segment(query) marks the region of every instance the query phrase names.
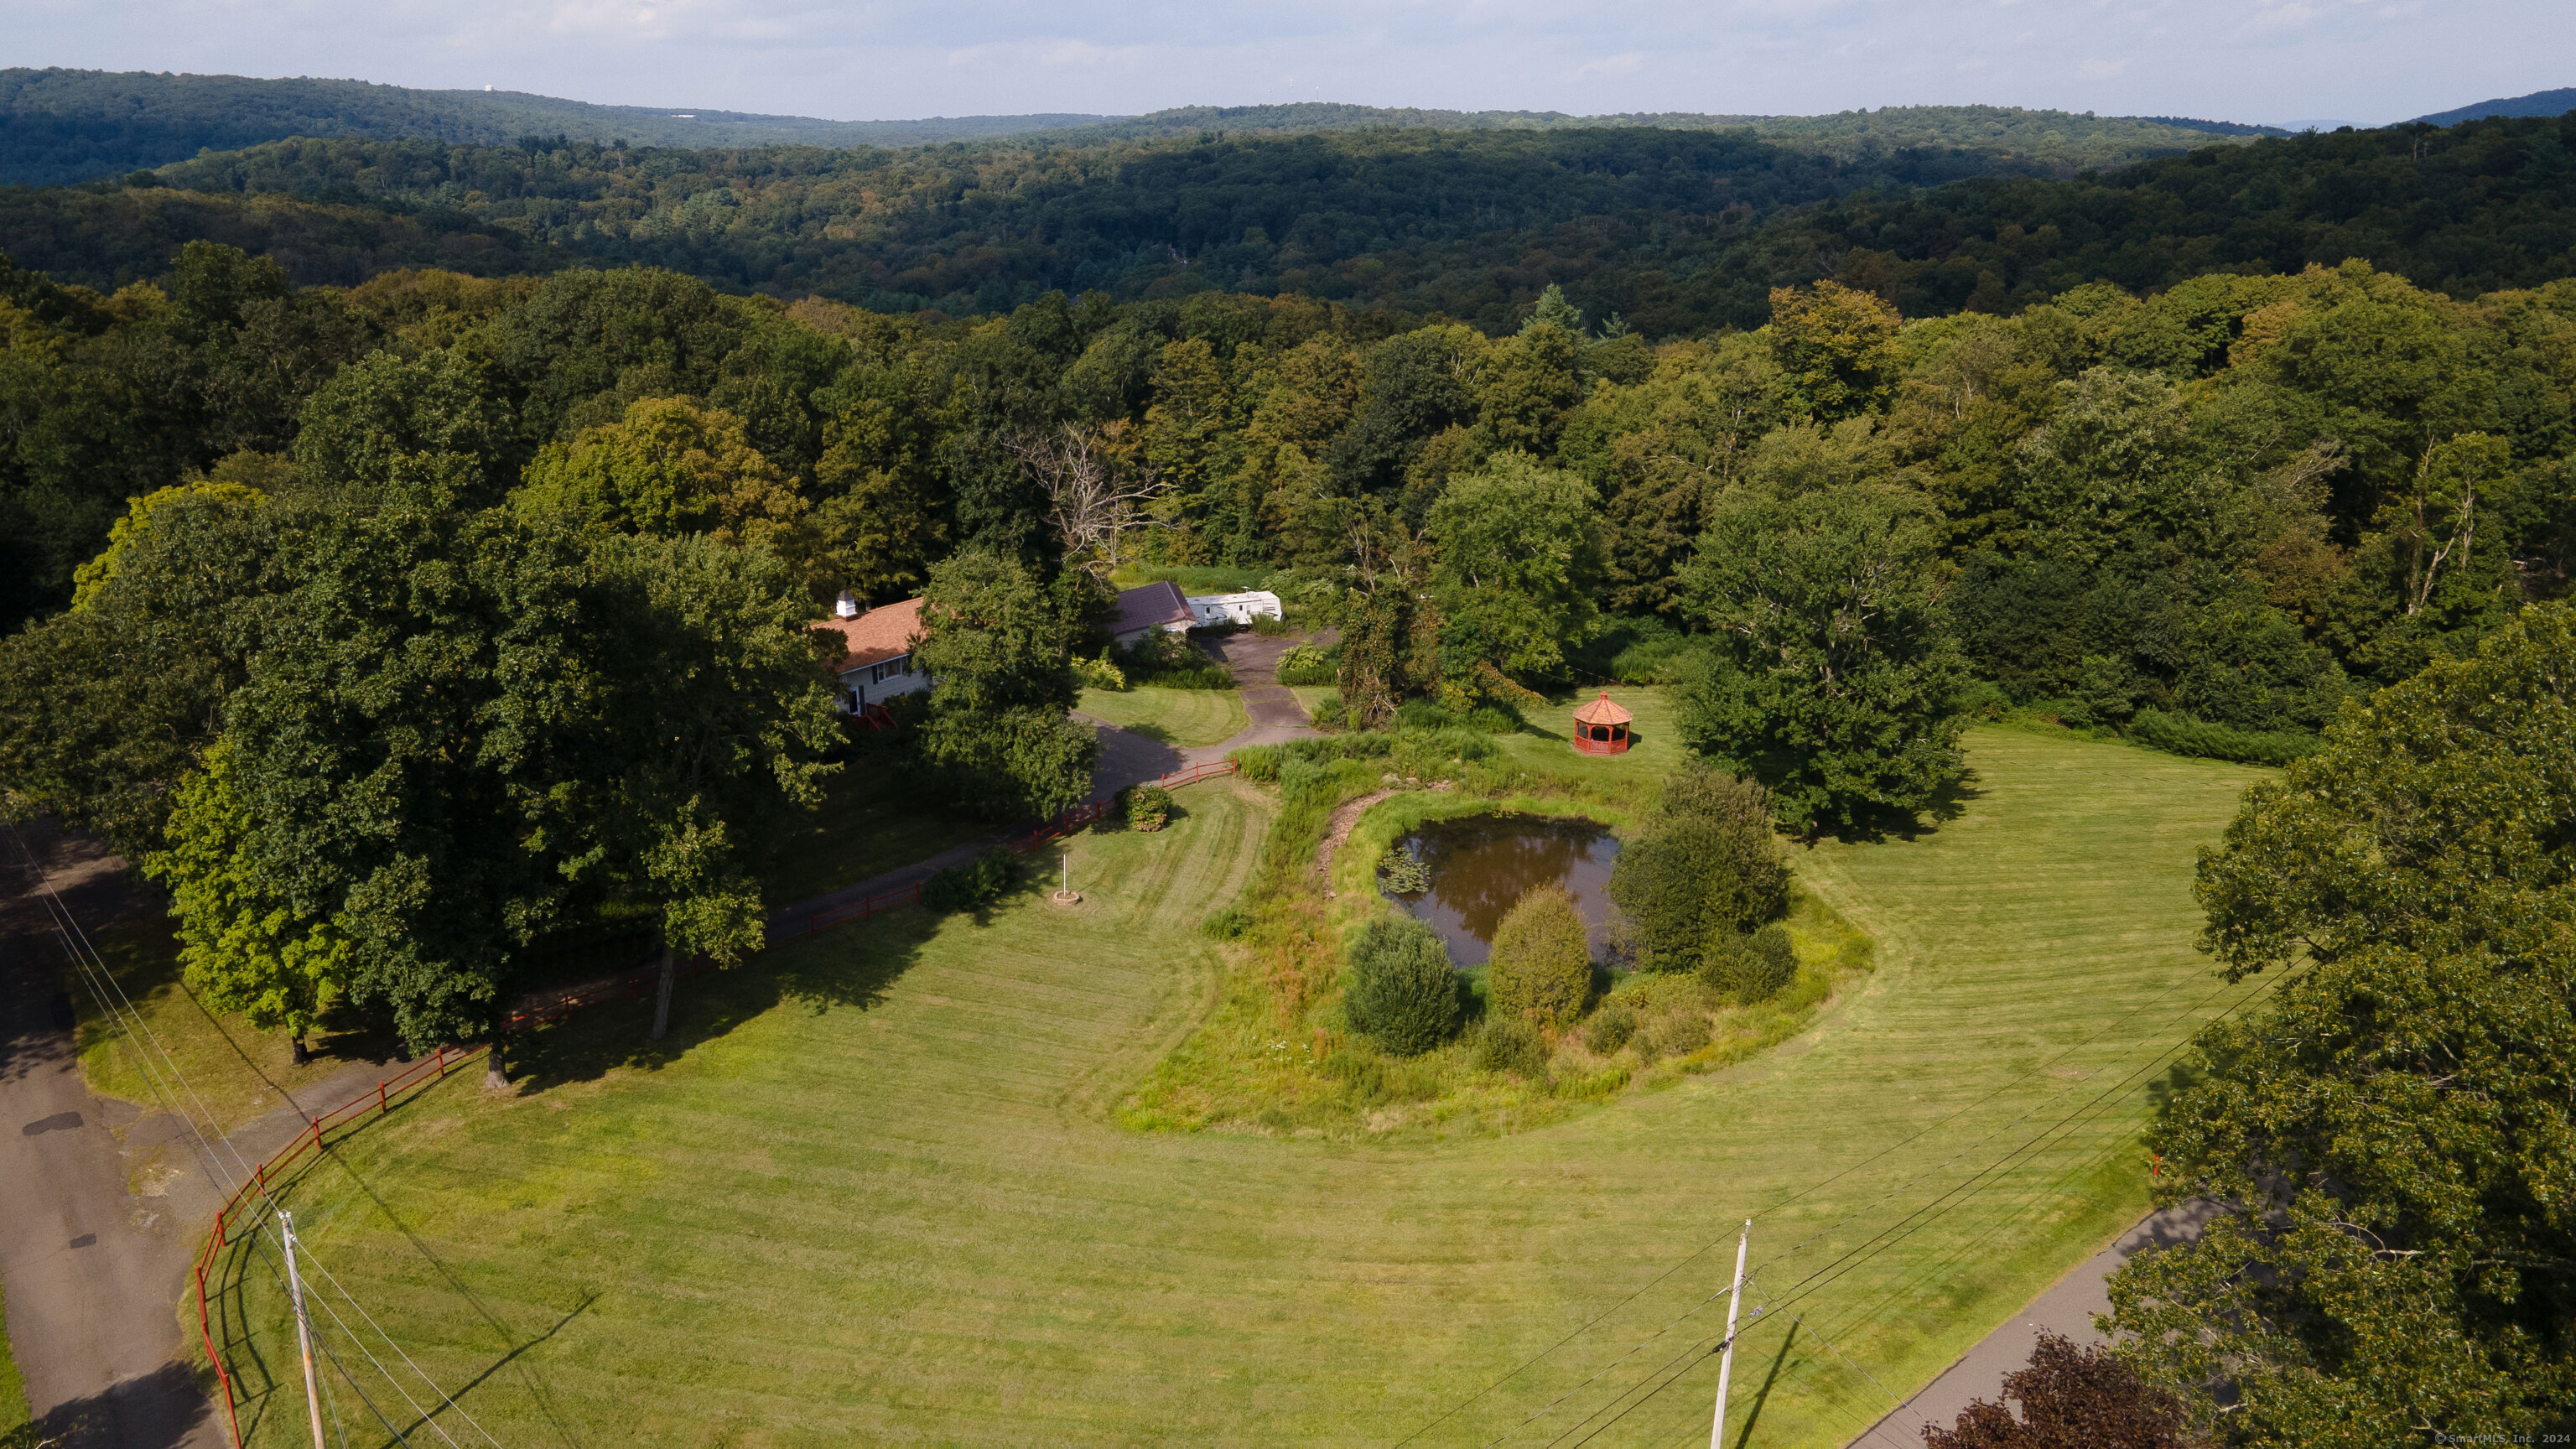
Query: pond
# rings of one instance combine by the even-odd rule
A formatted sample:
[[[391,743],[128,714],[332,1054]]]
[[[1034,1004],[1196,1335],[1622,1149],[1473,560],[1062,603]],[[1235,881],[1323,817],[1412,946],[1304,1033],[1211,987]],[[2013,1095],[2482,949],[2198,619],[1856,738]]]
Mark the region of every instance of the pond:
[[[1427,823],[1395,844],[1396,852],[1413,851],[1428,869],[1432,886],[1426,893],[1391,896],[1397,905],[1431,926],[1445,941],[1455,964],[1474,968],[1488,961],[1492,937],[1501,920],[1530,888],[1552,882],[1564,884],[1588,925],[1596,957],[1601,950],[1610,908],[1606,888],[1620,842],[1607,826],[1589,820],[1518,814],[1483,814]]]

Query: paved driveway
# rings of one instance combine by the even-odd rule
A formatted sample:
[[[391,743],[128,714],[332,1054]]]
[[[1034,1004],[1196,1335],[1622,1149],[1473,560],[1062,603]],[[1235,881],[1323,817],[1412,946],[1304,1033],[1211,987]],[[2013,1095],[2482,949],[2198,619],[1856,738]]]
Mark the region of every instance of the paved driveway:
[[[9,886],[0,910],[0,1224],[0,1285],[5,1285],[9,1339],[43,1437],[83,1449],[162,1449],[222,1445],[210,1404],[184,1363],[176,1306],[194,1243],[193,1223],[213,1205],[189,1147],[166,1114],[143,1119],[133,1107],[91,1096],[77,1067],[64,974],[68,959],[40,902],[28,894],[37,879],[12,841],[0,838],[0,876]],[[56,887],[80,920],[94,927],[128,904],[128,886],[114,860],[97,847],[29,828],[21,834],[53,867]],[[162,1183],[142,1173],[129,1191],[129,1173],[157,1156],[183,1173]]]
[[[2004,1376],[2025,1366],[2043,1331],[2053,1331],[2081,1345],[2107,1342],[2093,1327],[2093,1315],[2108,1312],[2107,1276],[2143,1247],[2168,1245],[2196,1238],[2212,1211],[2205,1204],[2191,1203],[2151,1215],[2034,1300],[2022,1312],[1974,1346],[1944,1374],[1851,1443],[1858,1449],[1922,1449],[1922,1427],[1928,1422],[1949,1429],[1972,1400],[1998,1401]]]

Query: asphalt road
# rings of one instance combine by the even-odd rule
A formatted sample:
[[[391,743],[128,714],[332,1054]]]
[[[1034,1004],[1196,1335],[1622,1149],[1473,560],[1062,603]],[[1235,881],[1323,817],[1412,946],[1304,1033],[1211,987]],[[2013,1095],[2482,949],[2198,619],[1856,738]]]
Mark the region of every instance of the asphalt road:
[[[2108,1342],[2093,1326],[2093,1315],[2110,1311],[2105,1281],[2111,1272],[2144,1247],[2169,1245],[2195,1238],[2211,1212],[2205,1204],[2191,1203],[2151,1215],[2039,1296],[2019,1314],[1979,1342],[1933,1382],[1852,1442],[1852,1449],[1922,1449],[1924,1424],[1954,1427],[1959,1414],[1974,1400],[1998,1401],[2004,1376],[2026,1365],[2043,1331],[2053,1331],[2080,1345]]]
[[[83,1083],[73,1045],[65,953],[42,907],[29,893],[35,878],[13,841],[0,838],[0,876],[9,886],[0,910],[0,1224],[0,1283],[6,1290],[9,1339],[43,1438],[84,1449],[216,1449],[223,1443],[208,1400],[185,1365],[175,1309],[194,1242],[191,1223],[213,1206],[201,1172],[171,1118],[91,1096]],[[25,827],[23,836],[52,866],[56,887],[81,920],[95,925],[128,904],[128,885],[112,858],[96,847]],[[181,1168],[177,1178],[142,1170],[156,1161]]]

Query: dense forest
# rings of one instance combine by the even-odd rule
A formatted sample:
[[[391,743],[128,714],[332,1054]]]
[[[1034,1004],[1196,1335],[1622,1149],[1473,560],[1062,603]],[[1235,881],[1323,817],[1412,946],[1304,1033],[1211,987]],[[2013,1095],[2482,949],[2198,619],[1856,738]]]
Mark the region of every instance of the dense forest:
[[[1385,668],[1392,690],[1478,689],[1491,670],[1530,685],[1562,684],[1603,627],[1595,606],[1648,632],[1710,626],[1703,564],[1716,531],[1831,528],[1841,503],[1865,498],[1873,529],[1920,532],[1948,634],[1992,688],[2116,726],[2146,709],[2262,736],[2312,733],[2357,689],[2402,678],[2563,585],[2576,543],[2567,460],[2576,450],[2576,282],[2456,302],[2358,262],[2291,275],[2207,275],[2143,298],[2097,283],[2018,311],[1906,321],[1879,297],[1830,283],[1774,294],[1763,329],[1653,345],[1550,294],[1530,323],[1500,336],[1384,310],[1216,293],[1138,302],[1052,293],[992,320],[953,320],[731,296],[667,270],[567,271],[541,281],[400,271],[353,290],[294,288],[272,262],[194,242],[167,281],[103,296],[19,270],[5,274],[12,339],[1,378],[13,620],[59,610],[129,500],[198,476],[284,491],[375,486],[392,456],[454,458],[461,504],[500,505],[550,450],[654,437],[640,409],[681,409],[720,459],[705,509],[739,508],[749,478],[809,596],[901,597],[961,546],[1054,568],[1061,546],[1032,439],[1151,486],[1152,525],[1120,538],[1131,562],[1294,571],[1330,594],[1359,570],[1440,569],[1440,503],[1466,479],[1502,476],[1583,568],[1516,592],[1517,618],[1465,603],[1440,624],[1391,622],[1430,652]]]
[[[48,186],[117,176],[194,157],[292,138],[427,140],[456,145],[505,145],[530,134],[603,144],[667,147],[897,147],[1014,137],[1086,145],[1217,132],[1275,134],[1384,129],[1743,128],[1846,158],[1865,151],[1967,148],[2062,172],[2188,150],[2215,135],[2283,134],[2266,128],[2173,118],[2121,118],[1988,106],[1893,107],[1809,118],[1662,113],[1583,117],[1554,112],[1468,112],[1313,103],[1231,107],[1189,106],[1132,117],[1044,114],[844,122],[696,108],[599,105],[515,92],[417,90],[355,81],[14,68],[0,71],[0,183]]]
[[[989,145],[890,151],[620,149],[564,140],[500,147],[364,141],[291,141],[166,167],[143,186],[0,190],[0,247],[26,266],[103,290],[160,273],[179,243],[199,237],[276,255],[299,282],[350,285],[391,266],[430,265],[485,274],[644,262],[701,276],[728,290],[830,297],[879,310],[1006,311],[1052,289],[1146,299],[1206,290],[1300,294],[1511,330],[1546,284],[1657,339],[1762,325],[1771,288],[1831,278],[1885,296],[1908,316],[2013,311],[2095,280],[2151,292],[2209,272],[2279,272],[2359,258],[2456,297],[2537,284],[2576,268],[2576,178],[2565,117],[2254,140],[2086,177],[1995,176],[1996,155],[1962,148],[1885,151],[1846,159],[1733,130],[1377,131],[1045,146]]]

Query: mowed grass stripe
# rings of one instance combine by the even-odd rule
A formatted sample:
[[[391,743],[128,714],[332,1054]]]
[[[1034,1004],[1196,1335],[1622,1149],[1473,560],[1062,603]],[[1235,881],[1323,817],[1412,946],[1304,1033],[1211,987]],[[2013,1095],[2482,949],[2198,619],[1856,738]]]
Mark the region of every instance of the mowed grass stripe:
[[[2215,839],[2250,772],[2069,740],[1983,731],[1972,740],[1982,786],[1958,818],[1905,839],[1802,851],[1801,876],[1878,939],[1878,970],[1804,1037],[1747,1064],[1519,1135],[1408,1145],[1120,1132],[1096,1110],[1105,1074],[1141,1072],[1209,978],[1196,920],[1240,888],[1262,825],[1261,806],[1231,783],[1183,791],[1185,817],[1161,835],[1084,836],[1074,847],[1075,910],[1023,899],[980,923],[891,917],[686,987],[671,1051],[641,1051],[642,1004],[594,1013],[543,1038],[526,1096],[493,1102],[456,1083],[337,1149],[348,1169],[299,1184],[299,1226],[445,1384],[480,1380],[465,1401],[505,1441],[657,1444],[1391,1442],[1635,1292],[1635,1299],[1420,1442],[1481,1445],[1604,1368],[1722,1285],[1740,1218],[1860,1165],[1756,1226],[1756,1261],[1816,1232],[1820,1241],[1765,1269],[1750,1302],[1831,1261],[2049,1128],[2217,1011],[2188,893],[2192,846]],[[2141,1079],[1796,1307],[1811,1326],[1782,1354],[1784,1320],[1759,1321],[1737,1356],[1738,1404],[1761,1403],[1755,1444],[1834,1444],[1875,1418],[1886,1402],[1815,1330],[1897,1393],[1913,1387],[2129,1221],[2143,1199],[2134,1138],[2150,1099]],[[1722,1302],[1636,1353],[1511,1443],[1542,1443],[1722,1324]],[[1713,1366],[1699,1362],[1595,1443],[1661,1443],[1704,1429]],[[273,1363],[284,1321],[264,1281],[248,1290]],[[437,1271],[356,1182],[378,1194],[446,1270]],[[295,1415],[274,1414],[253,1442],[290,1444]],[[1717,1249],[1638,1293],[1701,1244]],[[506,1343],[450,1279],[509,1328]]]

